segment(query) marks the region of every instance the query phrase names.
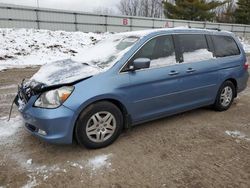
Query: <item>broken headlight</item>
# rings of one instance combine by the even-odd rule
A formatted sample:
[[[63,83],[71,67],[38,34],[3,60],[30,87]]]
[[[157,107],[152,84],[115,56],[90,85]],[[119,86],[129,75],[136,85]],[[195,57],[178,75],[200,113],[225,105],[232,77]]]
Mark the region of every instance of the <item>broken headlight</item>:
[[[73,86],[64,86],[57,89],[52,90],[42,93],[36,101],[34,105],[35,107],[46,108],[56,108],[63,104],[71,94],[73,92],[74,88]]]

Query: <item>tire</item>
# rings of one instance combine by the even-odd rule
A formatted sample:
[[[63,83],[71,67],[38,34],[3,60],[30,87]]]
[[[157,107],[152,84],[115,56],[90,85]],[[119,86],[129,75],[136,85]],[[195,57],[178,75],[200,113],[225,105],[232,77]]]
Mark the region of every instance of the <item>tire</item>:
[[[225,81],[221,86],[217,94],[216,100],[214,104],[214,109],[217,111],[224,111],[229,109],[233,101],[235,96],[236,96],[236,89],[234,84],[230,81]]]
[[[117,106],[112,103],[106,101],[102,101],[90,105],[81,113],[76,123],[75,132],[75,138],[79,144],[91,149],[95,149],[105,147],[113,143],[117,139],[121,132],[123,128],[123,116],[120,110]]]

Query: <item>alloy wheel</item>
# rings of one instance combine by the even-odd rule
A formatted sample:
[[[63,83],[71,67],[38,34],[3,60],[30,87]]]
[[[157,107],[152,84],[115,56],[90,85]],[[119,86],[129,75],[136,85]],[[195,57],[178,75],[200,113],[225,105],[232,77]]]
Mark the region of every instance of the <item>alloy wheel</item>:
[[[86,133],[89,139],[94,142],[99,142],[97,143],[103,142],[110,138],[114,133],[116,129],[116,120],[114,116],[109,112],[105,111],[100,111],[102,112],[98,112],[91,116],[87,123],[86,129]]]
[[[233,91],[231,87],[227,86],[224,88],[223,89],[220,96],[220,102],[222,106],[227,107],[230,103],[233,97]]]

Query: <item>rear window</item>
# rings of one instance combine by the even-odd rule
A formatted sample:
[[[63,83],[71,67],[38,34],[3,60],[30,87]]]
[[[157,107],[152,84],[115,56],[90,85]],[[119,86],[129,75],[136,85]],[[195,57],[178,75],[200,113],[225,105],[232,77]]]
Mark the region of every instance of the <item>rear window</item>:
[[[240,54],[240,51],[235,41],[232,37],[228,36],[212,36],[213,42],[214,43],[215,55],[217,57],[224,57],[238,55]]]

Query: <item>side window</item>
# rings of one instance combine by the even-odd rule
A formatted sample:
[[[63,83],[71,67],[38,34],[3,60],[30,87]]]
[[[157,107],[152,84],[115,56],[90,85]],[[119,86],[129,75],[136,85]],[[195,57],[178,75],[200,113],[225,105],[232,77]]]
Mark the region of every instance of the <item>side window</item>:
[[[138,58],[148,58],[152,60],[154,56],[154,52],[156,47],[157,39],[158,38],[155,38],[153,39],[148,42],[138,51],[132,59],[134,60]]]
[[[183,63],[186,63],[197,62],[212,59],[213,57],[213,52],[209,49],[205,35],[199,34],[181,34],[177,36],[179,37],[180,48],[181,53],[183,56]]]
[[[133,57],[130,61],[129,64],[132,64],[133,61],[138,58],[148,58],[151,60],[150,67],[151,68],[156,68],[176,64],[176,60],[175,55],[174,45],[173,41],[172,36],[168,35],[166,36],[160,36],[153,39],[146,43]]]
[[[239,49],[236,43],[232,37],[226,36],[214,36],[216,35],[212,36],[213,42],[214,43],[215,55],[217,57],[224,57],[228,56],[239,55],[240,53]]]

